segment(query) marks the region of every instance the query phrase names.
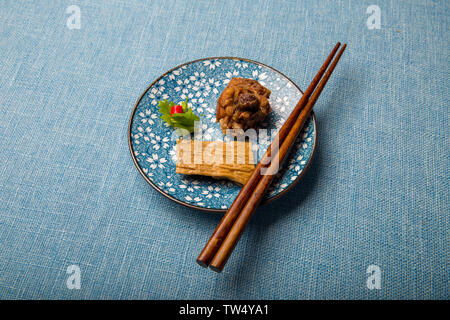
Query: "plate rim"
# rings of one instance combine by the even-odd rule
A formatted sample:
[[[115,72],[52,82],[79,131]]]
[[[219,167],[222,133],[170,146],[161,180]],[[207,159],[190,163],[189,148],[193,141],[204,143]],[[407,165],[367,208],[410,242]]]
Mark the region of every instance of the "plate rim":
[[[180,64],[165,72],[157,78],[149,85],[146,88],[136,101],[129,118],[127,134],[128,145],[131,157],[136,168],[141,175],[154,189],[167,198],[179,204],[190,208],[208,212],[225,213],[228,209],[205,208],[188,203],[178,199],[165,192],[156,185],[143,171],[138,162],[133,150],[131,134],[132,123],[137,109],[142,99],[149,90],[153,86],[160,80],[168,74],[175,70],[187,65],[202,61],[220,59],[239,60],[248,62],[265,67],[281,75],[291,83],[303,94],[305,93],[298,87],[296,83],[283,73],[276,69],[266,64],[250,59],[231,56],[219,56],[215,57],[200,58]],[[314,133],[313,140],[313,144],[310,156],[303,170],[291,184],[287,188],[275,195],[263,201],[262,205],[267,204],[277,199],[293,188],[298,183],[308,170],[313,160],[317,146],[317,138],[318,134],[316,117],[313,110],[310,115],[313,122],[313,129]]]

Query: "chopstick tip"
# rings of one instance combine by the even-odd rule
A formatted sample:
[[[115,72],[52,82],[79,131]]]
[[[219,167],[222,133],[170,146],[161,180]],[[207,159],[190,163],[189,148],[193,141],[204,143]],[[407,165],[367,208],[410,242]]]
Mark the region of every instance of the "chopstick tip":
[[[197,264],[204,268],[206,268],[209,266],[207,264],[200,260],[196,260]]]
[[[217,273],[221,273],[222,271],[222,269],[215,267],[211,265],[210,264],[209,268]]]

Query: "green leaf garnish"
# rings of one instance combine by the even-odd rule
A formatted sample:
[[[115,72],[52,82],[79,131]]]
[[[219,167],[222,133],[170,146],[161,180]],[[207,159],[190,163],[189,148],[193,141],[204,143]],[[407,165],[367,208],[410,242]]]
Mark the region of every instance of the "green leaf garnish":
[[[193,111],[188,105],[188,98],[184,101],[180,103],[183,109],[183,113],[177,113],[171,114],[171,108],[176,105],[173,101],[164,100],[159,102],[159,111],[162,113],[161,118],[164,121],[169,125],[175,128],[180,128],[185,129],[192,133],[194,130],[195,121],[201,120]]]

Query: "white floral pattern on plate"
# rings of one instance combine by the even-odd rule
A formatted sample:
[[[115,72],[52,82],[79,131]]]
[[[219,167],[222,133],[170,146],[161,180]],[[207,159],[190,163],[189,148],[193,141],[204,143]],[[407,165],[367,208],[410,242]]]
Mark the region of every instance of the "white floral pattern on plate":
[[[159,118],[158,101],[167,99],[178,102],[189,98],[189,104],[197,114],[201,115],[203,138],[207,140],[222,140],[223,136],[218,125],[215,121],[215,110],[217,99],[232,77],[253,78],[271,90],[270,100],[272,112],[262,125],[263,128],[275,131],[281,127],[301,96],[301,91],[286,77],[274,69],[252,61],[235,58],[210,58],[191,62],[173,69],[156,80],[146,91],[138,102],[130,120],[130,148],[135,162],[141,173],[156,189],[175,201],[207,210],[222,211],[229,207],[240,190],[239,186],[229,181],[197,176],[188,176],[175,173],[176,157],[174,150],[175,143],[171,138],[174,129],[168,126]],[[267,199],[275,197],[287,189],[299,179],[311,159],[315,144],[315,119],[311,115],[297,140],[289,158],[275,178],[266,196]],[[260,141],[256,155],[258,161],[272,141]]]

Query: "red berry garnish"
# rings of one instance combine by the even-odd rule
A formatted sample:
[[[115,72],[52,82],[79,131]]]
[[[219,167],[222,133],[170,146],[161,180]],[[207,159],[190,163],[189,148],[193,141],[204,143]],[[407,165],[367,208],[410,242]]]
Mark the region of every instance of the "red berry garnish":
[[[180,105],[174,105],[176,106],[172,106],[171,109],[171,114],[178,113],[183,113],[183,107]]]

